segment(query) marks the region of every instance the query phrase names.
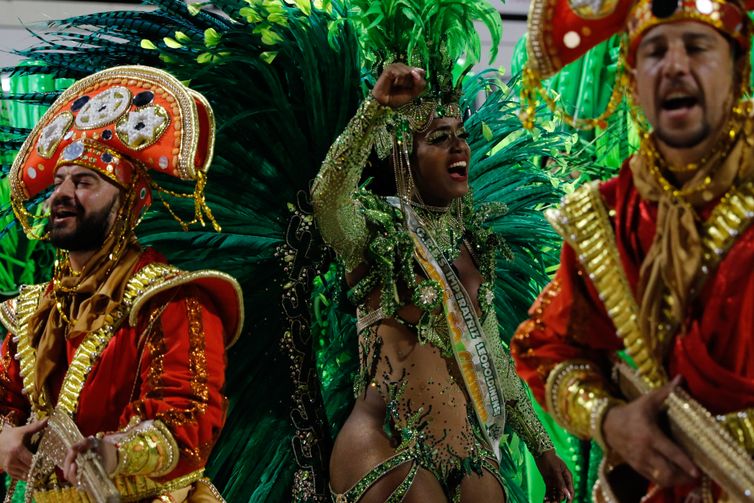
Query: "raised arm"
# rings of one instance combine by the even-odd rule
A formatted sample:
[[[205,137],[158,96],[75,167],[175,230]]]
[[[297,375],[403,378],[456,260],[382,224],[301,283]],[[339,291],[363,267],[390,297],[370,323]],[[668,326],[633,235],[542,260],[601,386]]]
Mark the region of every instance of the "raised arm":
[[[407,103],[422,92],[425,86],[423,71],[400,64],[392,64],[385,69],[375,85],[371,95],[362,104],[344,131],[331,147],[313,186],[312,197],[316,219],[325,242],[336,250],[349,272],[363,261],[368,238],[368,233],[365,222],[353,197],[374,141],[374,134],[390,112],[390,108],[395,108]]]

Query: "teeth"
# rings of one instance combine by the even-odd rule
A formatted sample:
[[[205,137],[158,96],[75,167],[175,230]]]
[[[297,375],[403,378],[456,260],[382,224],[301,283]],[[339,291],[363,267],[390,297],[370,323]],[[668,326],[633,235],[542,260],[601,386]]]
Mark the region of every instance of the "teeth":
[[[449,168],[461,167],[464,168],[468,165],[467,164],[465,161],[459,161],[450,165]]]
[[[665,100],[689,98],[691,95],[685,93],[679,92],[675,92],[668,94],[665,99]]]

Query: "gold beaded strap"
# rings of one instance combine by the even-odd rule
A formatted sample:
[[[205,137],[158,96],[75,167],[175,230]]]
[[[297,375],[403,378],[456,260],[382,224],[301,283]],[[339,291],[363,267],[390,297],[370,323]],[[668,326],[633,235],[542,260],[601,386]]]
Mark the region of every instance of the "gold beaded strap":
[[[555,229],[573,249],[597,291],[604,306],[616,329],[616,333],[623,341],[627,353],[638,367],[639,374],[652,389],[658,387],[666,381],[665,373],[660,363],[654,356],[638,325],[639,308],[623,269],[616,245],[614,233],[596,183],[590,183],[584,185],[566,197],[558,209],[551,209],[546,212],[547,219]]]
[[[675,388],[664,402],[666,407],[673,439],[680,444],[699,468],[731,497],[733,501],[754,502],[754,462],[743,444],[730,434],[730,430],[719,417],[713,417],[710,412],[681,388]],[[621,382],[621,389],[632,399],[649,392],[650,388],[625,363],[620,363],[615,366]]]
[[[668,397],[665,402],[667,406],[673,438],[678,441],[691,456],[693,461],[735,501],[754,502],[754,462],[743,446],[738,444],[704,407],[693,399],[682,389],[676,388]]]

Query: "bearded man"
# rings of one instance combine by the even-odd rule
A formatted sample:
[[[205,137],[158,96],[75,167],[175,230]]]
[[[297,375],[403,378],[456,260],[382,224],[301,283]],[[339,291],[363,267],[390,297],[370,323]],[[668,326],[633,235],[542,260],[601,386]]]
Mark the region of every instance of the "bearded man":
[[[594,494],[597,501],[749,501],[754,493],[751,456],[754,451],[754,317],[754,229],[749,228],[754,214],[754,166],[752,105],[743,99],[748,86],[751,25],[745,6],[736,1],[704,0],[602,2],[576,8],[556,0],[534,0],[530,19],[528,79],[547,76],[612,34],[623,32],[625,63],[631,95],[652,130],[643,132],[638,153],[626,160],[617,177],[601,184],[584,186],[565,199],[548,217],[565,240],[558,272],[530,311],[530,319],[521,324],[511,343],[518,370],[536,396],[562,426],[583,439],[595,439],[606,455]],[[557,16],[561,22],[547,23],[548,16]]]
[[[226,346],[234,341],[242,326],[243,310],[239,286],[233,278],[216,271],[185,272],[171,266],[156,251],[140,247],[134,230],[151,201],[151,189],[162,190],[150,178],[150,169],[195,182],[196,216],[212,218],[203,201],[203,186],[212,155],[214,128],[212,111],[205,99],[163,71],[145,67],[117,67],[86,77],[61,94],[29,136],[15,160],[10,175],[13,208],[28,235],[49,239],[59,251],[52,280],[46,284],[23,287],[18,297],[1,305],[0,319],[9,332],[3,343],[0,364],[0,468],[16,480],[25,480],[36,501],[97,501],[83,467],[95,459],[122,498],[132,501],[205,501],[222,499],[202,472],[224,423],[226,400],[223,394]],[[73,424],[83,438],[56,452],[44,442],[52,424]],[[49,222],[45,230],[25,207],[48,191]]]

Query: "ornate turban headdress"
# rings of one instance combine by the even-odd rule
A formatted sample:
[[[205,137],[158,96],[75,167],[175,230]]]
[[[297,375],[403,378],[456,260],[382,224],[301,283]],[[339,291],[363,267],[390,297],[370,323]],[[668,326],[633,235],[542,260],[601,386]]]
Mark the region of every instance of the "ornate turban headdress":
[[[625,83],[623,68],[634,66],[636,48],[647,31],[660,24],[687,21],[694,21],[710,25],[738,44],[744,53],[749,51],[751,40],[751,23],[746,12],[754,7],[753,0],[533,0],[529,7],[527,50],[528,60],[524,70],[522,94],[522,122],[529,128],[532,124],[537,93],[554,109],[554,102],[541,87],[541,81],[560,71],[564,66],[585,54],[588,50],[616,34],[623,35],[623,50],[611,98],[604,113],[598,118],[575,119],[566,115],[564,120],[574,127],[589,128],[599,125],[604,127],[604,121],[617,107],[624,95]],[[748,71],[743,74],[744,81],[748,82]]]
[[[201,94],[188,88],[167,72],[146,66],[120,66],[101,71],[80,80],[61,94],[34,128],[22,146],[11,168],[9,176],[13,209],[29,238],[45,239],[33,221],[44,218],[28,210],[27,205],[40,197],[53,183],[56,170],[63,165],[79,165],[93,170],[120,188],[124,195],[121,217],[126,218],[132,230],[152,201],[152,190],[166,191],[153,181],[150,173],[157,172],[195,183],[193,194],[169,193],[175,196],[192,197],[195,201],[195,220],[203,224],[205,217],[220,230],[204,200],[205,177],[213,155],[215,125],[212,110],[207,101]],[[172,214],[184,227],[189,224],[180,219],[165,202]]]

